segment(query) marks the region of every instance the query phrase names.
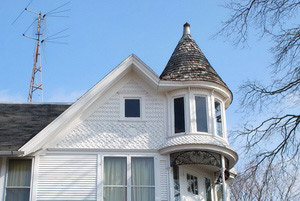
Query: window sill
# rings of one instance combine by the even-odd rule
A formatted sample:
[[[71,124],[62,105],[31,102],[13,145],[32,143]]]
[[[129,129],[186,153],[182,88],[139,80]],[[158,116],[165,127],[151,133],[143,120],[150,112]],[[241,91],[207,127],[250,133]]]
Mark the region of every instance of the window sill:
[[[173,133],[172,136],[168,136],[167,138],[171,138],[180,136],[189,135],[201,135],[213,137],[218,138],[224,140],[226,139],[223,137],[217,136],[219,135],[214,135],[213,133],[203,132],[197,132],[189,133],[183,132],[181,133]]]
[[[139,118],[123,118],[118,120],[120,122],[148,122],[146,120]]]

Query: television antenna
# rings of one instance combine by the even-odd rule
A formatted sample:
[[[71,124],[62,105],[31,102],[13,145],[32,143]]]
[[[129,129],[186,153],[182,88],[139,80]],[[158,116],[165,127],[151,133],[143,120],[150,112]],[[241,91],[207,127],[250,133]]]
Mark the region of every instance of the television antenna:
[[[54,34],[50,36],[46,37],[43,32],[45,24],[43,22],[46,17],[69,17],[67,16],[63,16],[59,14],[69,11],[71,9],[65,9],[63,8],[71,2],[68,2],[44,14],[40,11],[41,12],[36,12],[28,9],[29,5],[31,4],[33,0],[31,0],[24,9],[17,17],[13,22],[12,25],[16,22],[25,11],[35,14],[37,16],[23,34],[23,36],[32,40],[36,41],[33,66],[31,78],[30,80],[30,84],[27,101],[32,103],[35,94],[39,96],[42,103],[44,100],[43,88],[42,75],[42,64],[41,45],[45,42],[55,43],[60,44],[67,44],[67,43],[56,41],[55,40],[63,38],[69,37],[69,35],[63,35],[65,36],[58,35],[64,32],[69,29],[65,29]],[[37,28],[34,36],[29,36],[25,33],[37,22]]]

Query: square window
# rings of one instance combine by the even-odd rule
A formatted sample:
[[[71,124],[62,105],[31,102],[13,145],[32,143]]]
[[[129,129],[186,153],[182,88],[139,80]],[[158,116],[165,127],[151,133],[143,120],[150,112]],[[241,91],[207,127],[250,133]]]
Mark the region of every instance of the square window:
[[[125,117],[134,117],[138,118],[141,117],[140,100],[141,99],[125,99]]]

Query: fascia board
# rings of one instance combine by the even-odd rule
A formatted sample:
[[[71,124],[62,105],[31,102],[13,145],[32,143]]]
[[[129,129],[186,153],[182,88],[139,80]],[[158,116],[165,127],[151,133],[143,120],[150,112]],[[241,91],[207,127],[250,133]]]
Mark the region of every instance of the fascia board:
[[[165,92],[180,88],[180,87],[184,88],[189,87],[195,87],[211,89],[217,91],[227,100],[226,103],[226,108],[231,104],[232,100],[232,93],[226,88],[218,84],[210,82],[204,81],[160,81],[159,84],[158,91]]]
[[[137,55],[132,54],[133,62],[134,65],[135,63],[135,66],[138,71],[139,72],[147,76],[153,83],[153,85],[154,83],[157,87],[160,80],[157,74],[141,60],[136,56]]]
[[[29,141],[20,148],[19,151],[24,151],[24,155],[27,155],[38,150],[59,133],[63,129],[65,125],[71,122],[78,115],[83,111],[89,107],[93,102],[103,95],[107,88],[109,88],[111,84],[117,80],[122,77],[134,67],[134,66],[140,69],[144,73],[154,82],[158,83],[155,79],[155,75],[158,80],[158,76],[153,73],[153,71],[150,71],[149,68],[134,55],[130,55],[120,64],[100,81],[89,90],[64,112],[53,121]]]

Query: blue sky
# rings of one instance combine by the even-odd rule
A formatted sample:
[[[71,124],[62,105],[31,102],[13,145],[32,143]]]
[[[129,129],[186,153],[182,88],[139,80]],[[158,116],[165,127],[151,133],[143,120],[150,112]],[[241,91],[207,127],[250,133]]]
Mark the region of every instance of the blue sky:
[[[234,93],[234,101],[227,112],[228,128],[234,128],[242,117],[236,112],[238,108],[238,87],[247,79],[267,79],[269,70],[264,68],[270,64],[271,57],[268,51],[268,41],[258,40],[258,36],[252,33],[249,43],[250,47],[243,48],[235,47],[224,37],[211,38],[221,28],[221,24],[229,15],[228,10],[221,6],[225,1],[212,0],[208,1],[192,0],[150,0],[146,1],[136,0],[74,0],[64,8],[72,10],[65,13],[70,18],[57,18],[53,17],[47,19],[47,32],[48,36],[64,29],[69,28],[63,35],[71,36],[58,41],[67,42],[67,45],[48,43],[42,48],[43,53],[43,78],[45,102],[73,102],[133,52],[159,75],[162,71],[182,35],[183,24],[188,21],[191,26],[191,34],[214,68]],[[10,25],[30,0],[2,0],[0,10],[0,23],[1,27],[0,36],[1,51],[0,58],[0,102],[26,102],[33,63],[34,44],[32,40],[22,37],[23,33],[33,20],[35,15],[25,12],[14,25]],[[60,0],[34,0],[28,8],[37,11],[47,12],[67,2]],[[34,32],[29,29],[28,34]]]

